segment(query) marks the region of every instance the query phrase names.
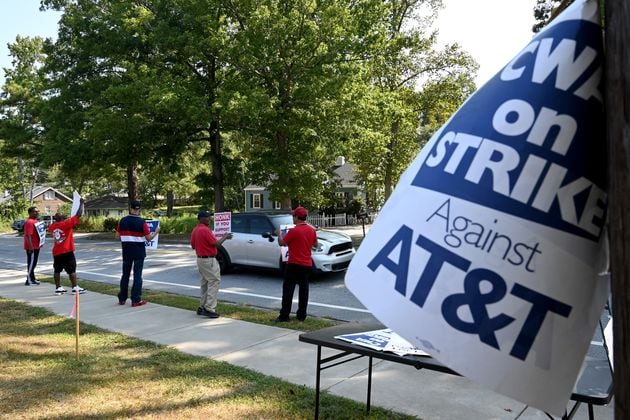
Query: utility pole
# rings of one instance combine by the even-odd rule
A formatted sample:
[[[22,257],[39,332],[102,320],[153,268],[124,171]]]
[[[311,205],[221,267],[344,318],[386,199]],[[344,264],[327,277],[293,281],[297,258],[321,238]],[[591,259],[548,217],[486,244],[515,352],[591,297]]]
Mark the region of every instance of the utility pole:
[[[611,256],[613,328],[615,419],[630,419],[630,101],[630,60],[628,54],[630,43],[630,5],[627,0],[606,0],[605,4],[606,98],[607,141],[610,191],[609,200],[609,225]]]

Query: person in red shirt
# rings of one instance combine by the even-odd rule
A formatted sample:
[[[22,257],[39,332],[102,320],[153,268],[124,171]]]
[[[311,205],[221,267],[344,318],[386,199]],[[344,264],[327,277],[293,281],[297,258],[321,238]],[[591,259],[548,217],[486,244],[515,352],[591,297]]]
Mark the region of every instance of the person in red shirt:
[[[48,229],[52,235],[53,241],[53,245],[52,249],[55,287],[55,295],[62,295],[68,291],[61,286],[60,279],[62,270],[67,271],[72,287],[72,293],[77,293],[82,294],[86,290],[77,285],[76,266],[76,259],[74,253],[75,248],[73,234],[73,228],[78,225],[79,219],[83,212],[83,199],[81,199],[81,204],[78,209],[77,214],[69,219],[64,215],[58,212],[54,216],[55,222],[50,225]]]
[[[33,285],[39,285],[40,283],[35,277],[34,271],[37,265],[40,248],[40,238],[37,224],[38,222],[39,211],[37,207],[30,207],[28,210],[29,217],[25,221],[24,225],[23,242],[27,257],[27,276],[25,284],[26,286]]]
[[[195,251],[197,256],[197,266],[201,277],[200,284],[200,305],[197,310],[197,314],[211,318],[218,318],[220,314],[216,313],[217,299],[220,283],[220,267],[216,257],[218,252],[217,247],[227,240],[232,239],[232,233],[228,233],[218,240],[209,227],[211,214],[205,210],[198,213],[198,225],[192,230],[190,244]]]
[[[293,297],[296,285],[299,286],[298,308],[296,314],[296,318],[300,321],[305,321],[307,314],[307,310],[309,290],[309,279],[312,269],[312,248],[317,245],[317,237],[315,229],[305,222],[309,212],[303,206],[298,206],[292,211],[294,227],[283,236],[278,228],[276,232],[278,236],[278,242],[280,246],[288,246],[289,250],[288,258],[283,285],[282,304],[279,316],[275,320],[275,322],[286,322],[290,321],[289,315],[291,311]]]

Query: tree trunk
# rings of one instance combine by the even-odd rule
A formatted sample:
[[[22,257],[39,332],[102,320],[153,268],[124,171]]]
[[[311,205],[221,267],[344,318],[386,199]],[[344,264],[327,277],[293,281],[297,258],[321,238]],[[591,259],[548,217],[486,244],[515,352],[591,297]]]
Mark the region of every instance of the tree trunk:
[[[606,25],[606,84],[607,134],[610,187],[609,215],[612,285],[613,333],[615,415],[616,419],[630,419],[630,234],[630,156],[630,90],[628,48],[630,44],[630,9],[627,1],[613,0],[605,3]]]
[[[174,198],[174,194],[172,190],[168,190],[170,191],[167,191],[167,217],[171,217],[173,216]]]
[[[127,166],[128,197],[129,201],[138,199],[138,185],[137,168],[137,164]]]
[[[211,124],[210,154],[212,166],[212,178],[214,194],[214,212],[221,212],[225,210],[224,199],[224,190],[223,186],[224,182],[223,177],[223,165],[221,145],[221,140],[218,126],[218,122],[213,121]]]

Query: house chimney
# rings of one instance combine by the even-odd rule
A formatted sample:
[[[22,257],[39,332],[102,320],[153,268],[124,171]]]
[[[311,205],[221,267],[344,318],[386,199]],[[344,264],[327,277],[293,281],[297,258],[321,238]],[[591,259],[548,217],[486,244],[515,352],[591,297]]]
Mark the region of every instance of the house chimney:
[[[336,162],[335,166],[343,166],[345,163],[345,158],[343,156],[339,156],[336,158]]]

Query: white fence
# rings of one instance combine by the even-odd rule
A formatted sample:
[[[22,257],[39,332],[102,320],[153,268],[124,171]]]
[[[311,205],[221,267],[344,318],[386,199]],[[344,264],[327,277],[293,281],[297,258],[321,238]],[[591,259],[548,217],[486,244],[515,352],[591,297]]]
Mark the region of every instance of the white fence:
[[[346,215],[345,213],[341,213],[333,216],[328,216],[316,214],[309,215],[307,218],[308,223],[312,225],[324,228],[334,226],[341,226],[361,224],[362,220],[353,215]],[[367,223],[371,223],[376,216],[377,215],[371,213],[365,221]]]

